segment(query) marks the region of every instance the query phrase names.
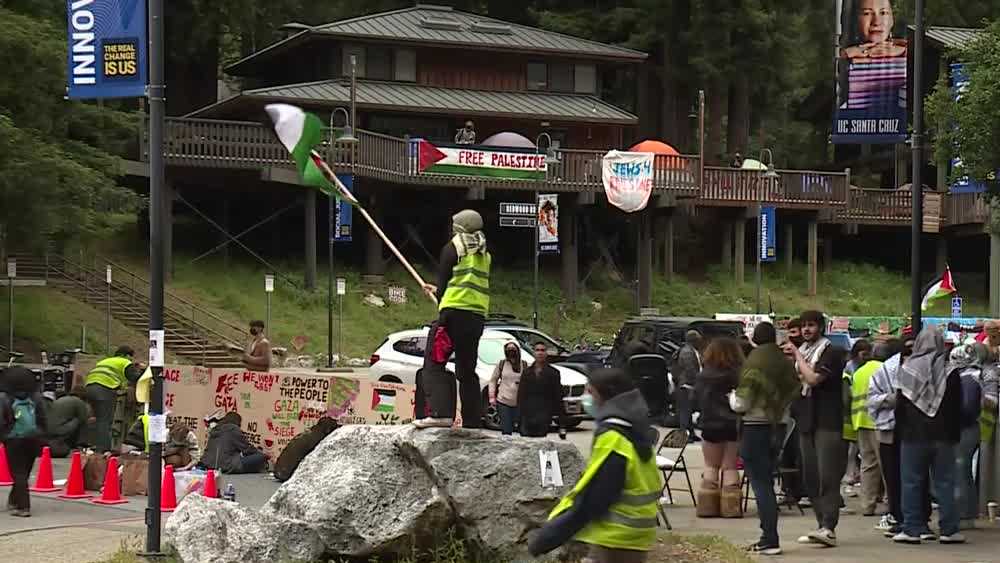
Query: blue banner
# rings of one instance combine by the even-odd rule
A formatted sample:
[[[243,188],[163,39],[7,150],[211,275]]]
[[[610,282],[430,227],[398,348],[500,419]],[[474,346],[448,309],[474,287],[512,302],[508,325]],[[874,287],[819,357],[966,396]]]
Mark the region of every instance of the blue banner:
[[[338,199],[335,207],[334,242],[352,242],[352,237],[353,217],[352,213],[353,209],[352,205],[348,202],[342,199]],[[353,175],[347,174],[338,174],[337,176],[348,190],[353,193]]]
[[[761,262],[774,262],[776,259],[776,207],[761,207],[760,214],[760,227],[761,231],[760,235],[761,247],[759,250]]]
[[[955,101],[960,99],[964,91],[968,88],[969,78],[967,71],[962,63],[954,63],[950,65],[951,76],[952,94]],[[986,191],[986,186],[982,183],[964,176],[955,181],[950,187],[950,193],[976,193]],[[951,169],[953,170],[962,164],[961,158],[956,157],[951,160]]]
[[[141,97],[145,95],[147,70],[146,57],[147,44],[146,33],[146,0],[67,0],[68,44],[67,94],[69,98],[82,99]]]

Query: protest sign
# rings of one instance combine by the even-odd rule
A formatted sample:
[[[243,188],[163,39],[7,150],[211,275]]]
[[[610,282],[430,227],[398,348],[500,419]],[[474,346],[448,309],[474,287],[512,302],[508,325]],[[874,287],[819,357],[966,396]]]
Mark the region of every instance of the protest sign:
[[[623,152],[611,150],[602,158],[602,180],[609,203],[628,213],[639,211],[645,208],[651,194],[653,178],[653,163],[655,155],[651,153],[643,153]]]

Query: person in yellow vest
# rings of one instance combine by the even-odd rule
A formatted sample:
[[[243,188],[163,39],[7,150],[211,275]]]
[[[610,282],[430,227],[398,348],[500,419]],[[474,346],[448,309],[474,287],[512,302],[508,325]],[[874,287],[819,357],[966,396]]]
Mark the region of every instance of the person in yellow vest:
[[[95,418],[92,440],[94,447],[101,452],[109,452],[112,448],[112,427],[119,389],[123,389],[138,380],[142,372],[142,365],[133,362],[135,351],[130,346],[120,346],[113,356],[100,360],[85,378],[86,396],[93,409]]]
[[[423,289],[438,300],[439,318],[429,329],[424,364],[418,383],[418,393],[425,393],[430,406],[430,416],[422,419],[424,412],[417,412],[416,428],[449,427],[453,424],[456,412],[456,377],[460,385],[463,428],[481,428],[483,414],[482,393],[476,369],[479,342],[489,309],[491,256],[487,249],[483,220],[478,212],[466,209],[452,217],[454,237],[444,246],[440,256],[437,285],[427,284]],[[446,365],[454,352],[455,376],[447,372]]]
[[[854,373],[851,389],[850,420],[852,429],[856,434],[861,459],[860,470],[862,512],[863,516],[875,516],[878,501],[883,496],[884,488],[879,456],[879,441],[876,426],[868,411],[867,400],[871,378],[888,358],[891,348],[887,343],[877,343],[873,351],[873,358],[857,368]]]
[[[583,398],[583,407],[597,421],[590,458],[581,478],[551,512],[548,523],[529,540],[529,552],[535,556],[546,554],[572,540],[586,544],[589,549],[589,560],[593,563],[643,563],[656,541],[658,501],[662,493],[663,483],[661,474],[657,468],[654,446],[658,434],[650,425],[647,405],[631,379],[623,369],[608,368],[595,370],[590,376],[587,391]]]

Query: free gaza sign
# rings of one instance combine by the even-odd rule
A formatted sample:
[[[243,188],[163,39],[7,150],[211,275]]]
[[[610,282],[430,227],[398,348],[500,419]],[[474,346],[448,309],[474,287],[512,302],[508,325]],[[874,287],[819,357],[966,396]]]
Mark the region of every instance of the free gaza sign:
[[[83,99],[130,97],[140,97],[145,95],[146,77],[146,0],[67,0],[68,46],[68,82],[67,93],[70,98]]]
[[[544,179],[546,167],[545,155],[533,151],[527,152],[512,148],[476,146],[436,146],[437,150],[444,154],[444,157],[425,169],[423,173],[498,177],[516,179]]]

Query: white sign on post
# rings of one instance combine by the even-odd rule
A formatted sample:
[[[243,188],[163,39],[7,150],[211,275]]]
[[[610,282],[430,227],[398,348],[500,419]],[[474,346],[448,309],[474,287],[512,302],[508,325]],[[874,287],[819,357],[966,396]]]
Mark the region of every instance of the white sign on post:
[[[7,278],[16,278],[16,259],[9,259],[7,263]]]
[[[165,354],[165,330],[149,330],[149,367],[163,367]]]
[[[112,266],[107,264],[106,269],[106,282],[109,286],[112,282]]]
[[[274,290],[274,275],[268,274],[265,277],[265,291],[271,294]]]
[[[336,294],[341,296],[346,294],[346,278],[336,278]]]

